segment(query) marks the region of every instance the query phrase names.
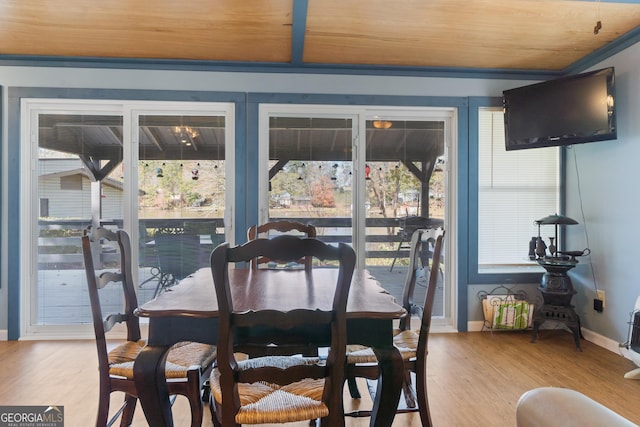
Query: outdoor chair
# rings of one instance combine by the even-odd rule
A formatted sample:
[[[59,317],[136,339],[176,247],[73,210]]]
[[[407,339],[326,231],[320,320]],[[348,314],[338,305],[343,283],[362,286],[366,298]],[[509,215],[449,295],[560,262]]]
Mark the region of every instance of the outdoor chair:
[[[168,233],[166,234],[156,234],[154,237],[160,275],[153,297],[168,289],[187,276],[202,267],[201,254],[200,236],[195,234]]]
[[[123,230],[111,231],[105,228],[86,229],[82,241],[82,246],[98,356],[99,378],[99,401],[96,427],[110,426],[122,415],[121,426],[131,425],[138,396],[133,376],[133,368],[135,360],[146,344],[141,338],[139,319],[133,314],[138,305],[131,270],[131,250],[129,235]],[[167,355],[166,372],[168,390],[170,395],[184,395],[189,400],[193,427],[201,426],[203,415],[203,399],[208,400],[208,389],[205,384],[216,356],[215,346],[197,343],[182,342],[173,346]],[[94,265],[100,261],[103,246],[116,246],[121,256],[119,268],[105,270],[98,274]],[[126,340],[113,348],[111,339],[107,347],[107,334],[118,322],[126,325]],[[124,404],[109,418],[109,409],[112,392],[124,392]]]
[[[162,278],[158,266],[158,258],[153,238],[148,232],[147,226],[144,221],[140,221],[138,226],[139,230],[138,237],[138,265],[140,269],[149,268],[149,276],[139,283],[137,287],[142,288],[148,283],[156,282]]]
[[[397,260],[400,256],[403,249],[407,249],[404,244],[409,244],[409,250],[411,247],[411,243],[410,245],[411,238],[415,230],[420,229],[426,229],[430,223],[429,219],[421,216],[407,216],[399,219],[400,230],[397,233],[400,238],[400,242],[399,242],[389,271],[392,271]]]
[[[342,417],[346,338],[346,304],[355,263],[355,251],[345,243],[335,247],[314,239],[283,235],[268,239],[252,240],[240,246],[230,247],[228,243],[218,246],[211,255],[211,266],[219,308],[218,353],[217,365],[211,375],[211,403],[214,408],[214,425],[228,427],[246,424],[281,423],[320,419],[321,426],[328,426],[330,415]],[[303,309],[281,311],[274,309],[236,310],[231,290],[235,283],[229,283],[229,264],[246,262],[266,254],[274,260],[286,262],[305,256],[339,261],[339,272],[331,308]],[[301,345],[315,339],[317,347],[330,345],[327,358],[284,355],[236,360],[237,344],[268,345],[281,339],[291,343],[291,336],[298,337]],[[311,328],[313,334],[295,334],[301,329]],[[304,281],[299,283],[302,292],[308,283]],[[254,333],[269,329],[270,334]]]
[[[441,277],[440,268],[444,233],[442,229],[415,230],[411,239],[409,266],[403,291],[403,306],[407,313],[400,321],[399,329],[394,332],[393,343],[402,356],[405,371],[401,398],[396,413],[419,412],[423,427],[432,426],[428,402],[426,377],[429,332],[431,324],[431,318],[437,285]],[[375,383],[379,374],[376,356],[370,348],[358,345],[348,345],[347,350],[347,362],[346,375],[351,397],[360,398],[355,379],[359,377],[367,379],[369,390],[374,400],[376,387]],[[422,246],[433,244],[433,251],[425,299],[422,305],[414,303],[413,297],[420,268],[419,264]],[[418,330],[411,330],[412,315],[420,318],[420,326]],[[370,416],[371,412],[359,410],[345,415],[354,416]]]

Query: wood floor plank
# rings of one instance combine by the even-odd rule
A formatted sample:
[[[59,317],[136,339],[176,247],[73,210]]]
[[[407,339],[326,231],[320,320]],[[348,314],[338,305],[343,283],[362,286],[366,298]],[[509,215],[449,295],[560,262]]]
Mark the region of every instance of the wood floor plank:
[[[640,393],[640,381],[623,379],[624,373],[636,367],[631,361],[586,341],[582,342],[583,352],[576,351],[571,334],[563,330],[542,330],[536,343],[529,343],[529,333],[515,332],[480,332],[449,334],[431,334],[427,379],[431,410],[436,427],[474,426],[483,427],[513,427],[515,423],[515,406],[520,395],[530,389],[542,386],[554,386],[572,388],[583,393],[640,425],[640,408],[637,404],[637,397]],[[93,341],[0,341],[0,405],[64,405],[66,427],[85,427],[94,425],[98,396],[97,357]],[[190,417],[187,399],[178,398],[173,410],[176,427],[189,425]],[[419,427],[420,422],[417,414],[396,415],[393,427]],[[345,409],[368,408],[371,403],[367,397],[354,402],[345,391]],[[369,418],[347,419],[347,427],[368,426]],[[147,426],[139,406],[133,426]],[[205,415],[204,427],[212,427],[208,411]],[[122,396],[115,393],[111,402],[120,403]],[[304,427],[308,423],[293,423],[291,427]]]

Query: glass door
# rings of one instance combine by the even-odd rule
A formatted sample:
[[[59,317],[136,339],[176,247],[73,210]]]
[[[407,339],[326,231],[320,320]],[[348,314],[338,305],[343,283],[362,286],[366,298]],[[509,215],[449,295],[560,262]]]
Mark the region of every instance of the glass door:
[[[228,140],[226,126],[227,120],[225,112],[187,113],[183,107],[172,112],[146,111],[137,114],[138,144],[137,180],[139,186],[137,198],[138,234],[138,263],[140,282],[139,299],[145,301],[168,289],[187,275],[209,264],[209,255],[214,247],[225,240],[225,210],[228,187],[226,181],[225,145]]]
[[[444,118],[419,116],[414,118],[415,112],[396,112],[390,111],[366,119],[365,211],[366,219],[366,266],[374,275],[388,284],[387,289],[401,301],[402,289],[407,271],[411,236],[416,229],[445,227],[446,193],[444,168],[445,160],[445,130],[447,126]],[[417,286],[414,295],[416,301],[424,301],[431,255],[428,249],[421,257],[421,268],[418,273]],[[444,282],[436,294],[433,316],[440,317],[445,315],[445,293]]]
[[[41,333],[46,330],[56,331],[56,326],[67,325],[66,333],[73,334],[73,325],[90,322],[91,318],[80,238],[87,226],[122,227],[123,209],[125,203],[122,165],[124,140],[122,108],[114,104],[96,105],[58,101],[58,105],[46,104],[33,104],[28,110],[28,135],[32,135],[31,141],[23,143],[23,170],[31,170],[32,174],[23,174],[23,210],[26,214],[22,227],[23,244],[22,263],[22,275],[26,280],[23,285],[23,331],[27,334]],[[101,261],[106,269],[113,264],[115,255],[107,252],[101,255]],[[35,169],[24,166],[35,164]]]
[[[314,225],[318,238],[331,242],[352,242],[353,194],[352,130],[353,120],[347,117],[333,117],[322,114],[304,116],[274,115],[269,118],[268,177],[268,213],[262,217],[263,222],[285,219]]]
[[[234,131],[228,124],[234,122],[233,104],[223,103],[137,102],[136,101],[48,100],[23,100],[21,169],[26,172],[21,177],[22,206],[26,218],[21,224],[21,295],[21,336],[89,336],[91,317],[81,245],[81,236],[88,225],[125,229],[131,237],[134,276],[138,281],[139,303],[143,303],[195,270],[208,264],[208,255],[214,245],[232,235],[231,227],[225,219],[231,216],[229,198],[233,196],[234,186],[226,178],[227,171],[232,170],[233,152]],[[160,249],[160,234],[184,234],[197,241],[190,253],[186,242],[172,243],[168,255]],[[119,257],[105,247],[99,258],[103,269],[118,268]],[[168,269],[163,267],[163,254],[171,261]]]
[[[356,249],[359,268],[366,268],[400,301],[408,264],[409,242],[413,231],[418,228],[446,227],[453,223],[447,195],[450,194],[447,165],[454,121],[453,109],[348,107],[344,106],[262,105],[261,110],[261,165],[268,165],[268,169],[262,167],[260,184],[267,182],[260,191],[260,222],[291,219],[316,226],[318,237],[327,242],[348,242]],[[434,311],[443,324],[452,325],[455,317],[455,290],[448,283],[454,283],[453,263],[445,259],[442,264],[444,273]],[[429,268],[429,253],[423,255],[425,279]]]

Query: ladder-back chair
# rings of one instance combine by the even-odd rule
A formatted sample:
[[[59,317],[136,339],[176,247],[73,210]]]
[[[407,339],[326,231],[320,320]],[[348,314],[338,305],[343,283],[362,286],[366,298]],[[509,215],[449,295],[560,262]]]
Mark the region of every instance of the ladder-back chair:
[[[228,427],[246,424],[281,423],[320,419],[323,426],[328,426],[330,416],[343,420],[342,412],[346,341],[346,304],[355,263],[355,251],[348,245],[331,246],[318,240],[287,235],[283,235],[268,239],[255,239],[235,248],[226,243],[219,246],[211,254],[211,263],[219,310],[218,351],[217,365],[211,376],[211,402],[215,409],[214,425]],[[231,288],[242,284],[229,283],[229,264],[245,262],[266,255],[278,261],[286,262],[309,256],[324,260],[335,260],[339,262],[339,272],[331,308],[304,308],[282,311],[275,309],[235,310]],[[299,344],[307,346],[311,340],[316,347],[330,345],[327,358],[284,355],[260,357],[236,360],[237,345],[252,344],[272,345],[282,339],[295,350],[297,344],[291,342],[291,336],[298,337]],[[293,284],[300,288],[299,295],[292,294],[292,298],[299,298],[308,288],[308,281]],[[266,327],[271,332],[267,335],[243,332],[263,331]],[[310,329],[314,332],[306,335],[291,332]],[[249,269],[251,276],[259,277],[260,271]]]
[[[120,426],[127,426],[131,424],[136,406],[138,393],[133,379],[133,366],[137,356],[145,346],[145,341],[141,337],[139,319],[133,314],[138,305],[131,270],[131,253],[129,235],[123,230],[111,231],[105,228],[86,229],[82,240],[82,244],[98,357],[100,391],[98,411],[96,423],[97,427],[111,426],[122,414]],[[203,398],[208,398],[208,390],[204,387],[216,355],[215,346],[197,343],[182,342],[177,344],[171,348],[167,357],[166,377],[169,395],[185,395],[190,403],[192,418],[192,427],[201,426],[203,414]],[[98,273],[94,265],[101,265],[102,247],[116,245],[120,255],[120,263]],[[126,340],[115,346],[107,342],[107,334],[118,322],[126,326]],[[123,392],[125,396],[123,406],[109,418],[110,399],[113,392]],[[117,301],[110,306],[106,306],[107,301]],[[108,309],[112,314],[106,314]]]
[[[402,392],[404,397],[400,399],[396,413],[419,412],[422,424],[426,427],[433,426],[429,409],[426,379],[428,344],[432,313],[437,286],[443,277],[441,273],[441,262],[443,255],[443,241],[445,232],[441,229],[414,230],[411,240],[409,266],[403,291],[403,306],[407,313],[400,321],[399,329],[394,331],[393,341],[402,356],[405,372]],[[374,383],[379,374],[376,356],[370,348],[357,345],[349,345],[347,349],[347,367],[346,376],[352,398],[360,398],[355,379],[358,377],[367,378],[368,388],[374,400],[376,387]],[[422,253],[430,250],[430,244],[433,248],[425,298],[422,304],[414,302],[413,298],[419,271],[421,267],[420,258]],[[411,329],[412,315],[420,318],[419,329]],[[371,411],[356,411],[346,415],[353,416],[371,416]]]

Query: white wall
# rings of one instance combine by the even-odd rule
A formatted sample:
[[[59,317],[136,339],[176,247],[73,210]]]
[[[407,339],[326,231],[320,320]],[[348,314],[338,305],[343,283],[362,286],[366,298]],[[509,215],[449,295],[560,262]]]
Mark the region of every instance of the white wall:
[[[577,220],[581,224],[567,227],[567,249],[578,250],[589,246],[592,255],[580,258],[580,264],[571,274],[574,286],[578,292],[573,301],[584,327],[621,343],[627,339],[629,315],[640,292],[640,192],[637,187],[640,180],[640,44],[636,44],[593,68],[615,66],[616,78],[616,99],[618,139],[614,141],[606,141],[577,145],[567,151],[567,215]],[[593,310],[595,287],[605,291],[606,306],[601,314]]]
[[[12,67],[0,66],[0,85],[5,87],[40,87],[73,88],[182,90],[289,93],[383,95],[430,96],[501,96],[503,90],[531,82],[512,80],[371,76],[316,74],[257,73],[244,73],[192,71],[136,70],[77,68],[29,67]]]

